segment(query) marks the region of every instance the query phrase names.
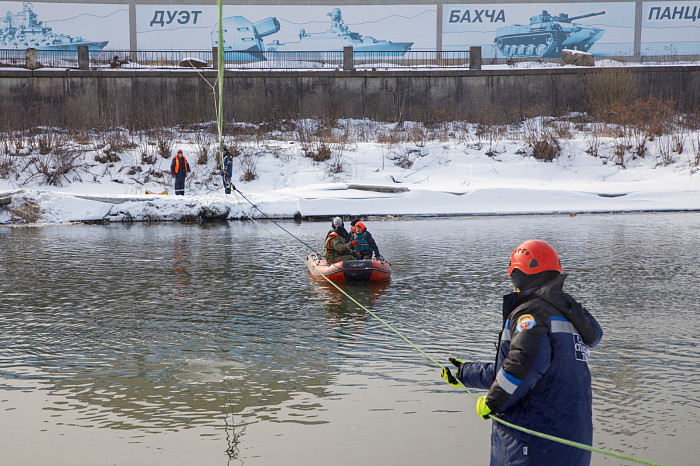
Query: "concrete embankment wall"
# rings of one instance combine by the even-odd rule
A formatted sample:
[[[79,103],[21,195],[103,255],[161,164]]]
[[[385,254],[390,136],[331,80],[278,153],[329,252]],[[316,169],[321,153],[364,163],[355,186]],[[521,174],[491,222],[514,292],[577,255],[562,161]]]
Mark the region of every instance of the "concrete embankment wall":
[[[685,111],[696,111],[700,106],[700,65],[612,68],[573,68],[428,71],[361,72],[347,71],[291,72],[226,72],[224,90],[225,116],[227,120],[256,122],[284,118],[365,118],[381,121],[439,121],[457,119],[486,122],[516,121],[524,115],[556,115],[571,111],[588,111],[588,96],[593,92],[612,92],[619,86],[631,88],[638,97],[645,98],[651,95],[670,102]],[[71,70],[0,70],[0,129],[30,127],[39,124],[79,128],[102,127],[115,125],[145,127],[207,121],[216,119],[212,86],[216,80],[215,72],[116,70],[83,71]]]

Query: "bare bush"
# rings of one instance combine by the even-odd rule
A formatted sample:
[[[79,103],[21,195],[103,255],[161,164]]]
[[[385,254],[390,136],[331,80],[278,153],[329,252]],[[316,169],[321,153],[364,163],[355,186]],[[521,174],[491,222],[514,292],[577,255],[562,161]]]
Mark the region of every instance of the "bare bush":
[[[429,138],[428,132],[426,130],[421,124],[413,124],[408,128],[407,135],[408,140],[414,144],[418,147],[425,147],[426,144]]]
[[[107,148],[113,152],[118,153],[138,147],[137,145],[126,130],[119,129],[99,133],[97,138],[96,145],[99,148]]]
[[[211,146],[214,142],[214,138],[212,133],[206,130],[199,130],[194,132],[194,138],[196,150],[197,160],[197,164],[201,165],[205,165],[208,163],[209,153]]]
[[[258,153],[252,154],[248,152],[244,152],[240,157],[240,161],[242,172],[241,181],[252,181],[257,178],[257,165],[261,157]]]
[[[376,137],[376,141],[381,144],[387,145],[389,147],[397,145],[407,141],[407,136],[403,130],[401,125],[397,124],[391,130],[387,131],[381,131]]]
[[[156,145],[158,150],[158,153],[162,158],[167,159],[172,155],[174,144],[174,137],[173,133],[169,130],[165,129],[156,129],[155,132]]]
[[[654,143],[657,149],[659,156],[661,164],[665,166],[672,164],[675,160],[673,149],[673,139],[668,135],[664,135],[654,139]]]
[[[423,155],[421,150],[410,145],[405,145],[396,148],[390,151],[388,157],[397,166],[404,169],[408,169],[412,167],[417,158]]]
[[[322,162],[326,161],[330,159],[332,155],[332,151],[330,145],[323,142],[316,142],[306,149],[302,148],[302,151],[304,151],[305,156],[310,158],[316,162]]]
[[[154,154],[145,151],[141,153],[141,163],[143,164],[154,165],[157,161],[157,156]]]
[[[598,157],[600,152],[601,146],[601,130],[599,124],[594,124],[589,132],[586,137],[587,145],[586,153],[594,157]]]
[[[341,143],[331,144],[331,149],[332,155],[328,165],[327,171],[331,176],[338,175],[342,173],[347,171],[347,164],[345,163],[344,156],[345,146]]]
[[[523,126],[524,134],[523,138],[530,148],[530,155],[539,160],[550,161],[559,156],[561,149],[558,141],[555,137],[551,128],[544,125],[543,119],[539,118],[530,118],[525,121]]]
[[[490,118],[485,120],[485,123],[479,123],[474,134],[476,139],[476,143],[479,148],[483,147],[484,143],[488,143],[487,155],[494,155],[494,146],[496,146],[503,134],[507,129],[505,126],[495,123],[496,120]]]
[[[700,132],[696,131],[694,135],[689,137],[689,140],[691,148],[690,163],[691,173],[693,173],[700,168]]]
[[[139,142],[139,147],[141,154],[141,162],[144,164],[155,165],[158,159],[158,152],[157,147],[155,142],[149,138],[147,133],[141,132]]]
[[[70,173],[74,173],[80,181],[79,171],[87,169],[85,165],[79,162],[82,155],[82,151],[56,151],[49,154],[41,154],[31,157],[24,170],[31,175],[24,181],[26,183],[35,178],[40,178],[43,183],[55,186],[63,186],[63,179],[69,182],[74,181],[67,178]]]
[[[121,160],[120,156],[108,145],[104,148],[102,152],[95,155],[94,160],[100,163],[104,163],[113,164]]]
[[[635,98],[637,94],[638,85],[634,74],[624,67],[616,67],[614,68],[604,68],[588,76],[584,84],[584,91],[586,99],[588,103],[589,113],[595,117],[604,121],[610,121],[620,107],[624,107],[630,104]]]
[[[679,153],[679,155],[683,153],[685,147],[685,143],[687,135],[687,130],[681,127],[675,127],[673,131],[672,131],[670,135],[672,140],[673,152]]]
[[[32,145],[38,150],[40,154],[45,155],[55,150],[62,148],[66,143],[68,139],[64,131],[60,131],[53,127],[46,127],[48,128],[43,128],[34,133],[32,137],[33,141]]]
[[[0,150],[0,179],[8,179],[15,170],[15,165],[12,158],[8,153],[3,150]]]

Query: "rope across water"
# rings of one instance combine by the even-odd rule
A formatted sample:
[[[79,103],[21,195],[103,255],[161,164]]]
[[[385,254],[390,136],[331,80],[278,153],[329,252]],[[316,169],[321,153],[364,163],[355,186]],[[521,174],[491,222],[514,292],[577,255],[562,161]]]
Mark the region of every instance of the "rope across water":
[[[665,466],[664,464],[634,457],[599,448],[539,432],[516,425],[502,419],[492,414],[491,418],[496,422],[521,432],[543,438],[569,446],[636,463],[654,466]],[[435,364],[438,368],[442,369],[443,365],[436,360],[412,342],[403,334],[373,312],[360,303],[324,275],[320,274],[324,279],[354,303],[402,339],[413,348]],[[296,257],[307,265],[307,261],[285,243],[280,237],[257,221],[250,215],[241,202],[237,193],[240,193],[243,198],[255,208],[262,213],[260,209],[243,195],[239,190],[232,186],[233,192],[241,209],[248,218],[258,226],[276,239],[289,251]],[[479,398],[458,380],[463,389],[475,400]],[[311,247],[273,221],[273,223],[306,246]]]

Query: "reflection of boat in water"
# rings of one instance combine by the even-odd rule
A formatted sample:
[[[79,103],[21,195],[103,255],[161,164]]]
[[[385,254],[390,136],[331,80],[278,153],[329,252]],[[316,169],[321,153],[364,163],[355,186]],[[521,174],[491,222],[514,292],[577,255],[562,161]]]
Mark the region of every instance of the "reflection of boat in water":
[[[78,46],[88,46],[89,51],[100,51],[107,45],[108,41],[101,41],[97,42],[85,40],[81,37],[74,37],[64,34],[53,33],[51,27],[45,26],[42,21],[38,21],[38,15],[34,13],[32,3],[23,3],[23,11],[15,14],[8,11],[2,21],[7,24],[7,28],[0,28],[0,48],[13,49],[23,49],[32,48],[42,51],[77,51]]]
[[[345,46],[352,46],[355,56],[362,56],[362,52],[372,52],[372,56],[381,51],[381,56],[402,56],[408,51],[414,42],[394,42],[383,40],[378,40],[370,36],[363,36],[356,32],[352,32],[344,22],[339,7],[326,15],[331,16],[331,28],[325,32],[315,33],[308,33],[302,28],[299,33],[299,41],[283,43],[275,40],[267,47],[267,51],[280,52],[331,51],[342,51]]]
[[[602,36],[605,30],[590,26],[583,26],[572,21],[605,14],[605,11],[591,13],[570,17],[566,14],[561,12],[559,16],[552,16],[544,9],[541,14],[530,18],[530,25],[514,25],[498,28],[494,41],[500,54],[506,57],[535,58],[560,56],[562,49],[569,49],[587,52]]]
[[[340,319],[350,318],[355,322],[366,322],[369,315],[365,310],[360,307],[357,303],[367,307],[374,307],[381,297],[385,295],[391,283],[390,281],[376,282],[359,282],[331,283],[325,280],[315,280],[314,289],[324,301],[328,312],[334,317]]]
[[[247,60],[258,61],[265,60],[264,51],[263,37],[273,34],[279,31],[280,25],[276,18],[270,17],[256,23],[253,23],[246,18],[241,16],[234,16],[222,19],[224,52],[226,60]],[[212,44],[213,47],[218,47],[218,23],[211,32]]]
[[[310,274],[313,279],[325,281],[327,279],[334,282],[355,282],[359,281],[370,282],[384,282],[390,280],[391,276],[391,265],[383,259],[370,259],[351,261],[343,261],[328,265],[325,259],[319,257],[315,254],[310,254],[307,258],[307,264]]]

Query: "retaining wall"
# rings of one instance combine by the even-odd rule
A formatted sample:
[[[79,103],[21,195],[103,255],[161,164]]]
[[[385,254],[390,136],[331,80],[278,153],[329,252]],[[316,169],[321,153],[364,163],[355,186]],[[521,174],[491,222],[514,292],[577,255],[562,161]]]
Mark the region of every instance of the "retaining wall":
[[[612,80],[623,73],[626,80],[632,79],[635,92],[642,98],[652,95],[674,103],[685,111],[696,111],[700,106],[700,65],[616,68],[570,68],[433,71],[407,71],[226,72],[224,85],[225,119],[255,122],[283,118],[365,118],[381,121],[438,121],[453,119],[488,122],[515,121],[525,115],[557,115],[568,111],[587,111],[586,93],[591,91],[590,80],[607,72]],[[217,78],[215,72],[112,70],[108,71],[0,70],[0,128],[33,126],[39,124],[84,128],[116,125],[145,127],[215,120],[212,86]]]

